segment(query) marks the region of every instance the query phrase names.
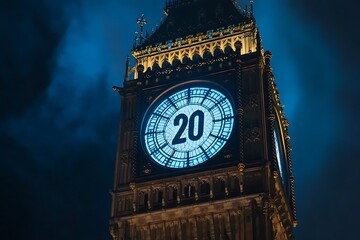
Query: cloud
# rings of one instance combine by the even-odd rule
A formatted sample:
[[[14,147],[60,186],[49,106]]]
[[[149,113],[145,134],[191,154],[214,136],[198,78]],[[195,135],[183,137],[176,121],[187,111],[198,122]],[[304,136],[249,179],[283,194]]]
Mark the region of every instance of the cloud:
[[[107,219],[111,203],[107,190],[111,187],[116,145],[120,103],[117,94],[112,92],[111,86],[122,84],[125,61],[132,45],[133,32],[137,31],[136,18],[143,12],[148,21],[147,29],[151,32],[162,16],[163,0],[149,1],[69,1],[55,1],[6,2],[1,10],[1,27],[7,38],[0,38],[1,57],[0,68],[0,183],[4,194],[2,211],[7,220],[7,228],[0,221],[0,231],[12,239],[28,237],[36,239],[104,239],[107,234]],[[357,221],[345,221],[341,224],[333,219],[355,219],[352,207],[360,195],[353,185],[360,180],[356,171],[360,165],[356,158],[360,147],[356,140],[360,130],[357,126],[360,121],[358,106],[357,55],[357,42],[355,10],[350,4],[337,5],[332,1],[323,2],[269,1],[255,1],[255,14],[265,48],[273,52],[272,65],[286,115],[290,121],[290,132],[292,140],[296,192],[300,225],[296,233],[299,239],[325,239],[320,233],[327,232],[326,239],[337,238],[335,225],[344,233],[347,225],[355,229]],[[352,234],[349,230],[345,235],[350,239]]]
[[[22,51],[15,48],[22,45],[20,38],[6,53],[11,57],[12,68],[4,74],[10,103],[5,105],[7,98],[2,101],[7,117],[2,120],[0,128],[1,138],[0,165],[1,185],[4,192],[8,193],[18,187],[24,196],[19,193],[4,199],[4,204],[10,207],[3,212],[9,220],[0,231],[13,240],[25,236],[37,239],[78,239],[84,237],[84,229],[93,229],[87,236],[96,239],[107,237],[108,220],[111,203],[108,191],[111,187],[115,155],[120,102],[117,93],[112,92],[111,86],[121,84],[126,55],[121,52],[125,51],[122,42],[128,40],[122,34],[125,20],[127,15],[116,12],[121,8],[118,1],[111,1],[106,4],[98,2],[65,2],[61,5],[48,1],[39,6],[34,3],[31,8],[41,7],[36,14],[49,31],[54,33],[54,39],[43,33],[31,14],[26,16],[24,21],[35,27],[10,31],[14,39],[24,32],[29,31],[33,39]],[[32,89],[37,89],[26,98],[13,98],[17,88],[29,80]],[[23,224],[11,215],[19,209],[23,209]],[[20,72],[16,82],[12,82],[12,71],[20,66]],[[15,115],[12,110],[13,106],[20,108]],[[24,225],[21,231],[16,231],[18,224]],[[15,26],[18,20],[9,19]],[[20,93],[30,89],[24,88]],[[62,13],[54,13],[54,9]]]

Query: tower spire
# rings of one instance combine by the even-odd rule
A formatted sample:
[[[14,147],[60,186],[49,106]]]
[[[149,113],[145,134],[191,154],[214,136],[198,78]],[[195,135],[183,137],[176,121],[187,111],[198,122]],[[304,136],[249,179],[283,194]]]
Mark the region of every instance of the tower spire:
[[[130,75],[130,60],[129,56],[127,56],[126,63],[125,81],[129,81]]]
[[[140,27],[139,43],[140,44],[142,44],[144,39],[143,34],[143,27],[147,24],[147,20],[145,18],[143,13],[140,18],[139,16],[138,20],[137,18],[137,23]]]
[[[253,6],[254,0],[250,0],[250,17],[253,18]]]

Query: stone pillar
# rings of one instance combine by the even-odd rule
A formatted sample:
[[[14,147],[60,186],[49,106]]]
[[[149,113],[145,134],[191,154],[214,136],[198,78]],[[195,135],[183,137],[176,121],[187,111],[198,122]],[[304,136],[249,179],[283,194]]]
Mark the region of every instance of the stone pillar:
[[[239,40],[235,43],[236,53],[236,97],[235,102],[236,100],[236,105],[237,125],[239,130],[238,133],[239,133],[238,140],[238,151],[239,161],[243,163],[244,157],[243,135],[244,131],[243,130],[243,122],[244,112],[243,105],[242,78],[242,69],[241,52],[242,44]]]

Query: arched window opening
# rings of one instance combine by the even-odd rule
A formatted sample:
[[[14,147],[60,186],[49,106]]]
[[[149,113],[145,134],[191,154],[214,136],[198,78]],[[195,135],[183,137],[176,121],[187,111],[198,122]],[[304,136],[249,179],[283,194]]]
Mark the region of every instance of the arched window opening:
[[[138,204],[139,204],[138,207],[138,211],[140,212],[144,212],[146,211],[148,207],[148,203],[149,199],[148,193],[141,192],[139,195]]]
[[[203,59],[210,59],[212,56],[210,52],[211,51],[205,51],[203,55]]]
[[[214,57],[219,57],[223,55],[223,53],[221,49],[220,48],[216,48],[214,51]]]
[[[222,179],[217,179],[214,184],[214,198],[224,198],[225,196],[225,189],[226,185],[224,180]]]
[[[153,199],[152,199],[153,201],[153,208],[156,209],[162,208],[163,196],[163,191],[158,189],[157,188],[154,192],[153,190],[153,197],[152,195]]]
[[[174,187],[169,187],[167,191],[167,202],[166,207],[173,207],[177,206],[177,204],[178,190]]]
[[[180,65],[181,63],[179,59],[175,58],[172,63],[172,66],[175,67]]]
[[[235,196],[239,194],[240,192],[240,183],[238,177],[234,176],[233,175],[230,179],[230,184],[229,188],[230,194],[231,196]]]
[[[202,58],[201,57],[197,52],[196,55],[195,53],[192,59],[193,62],[196,63],[200,61],[201,61]]]
[[[195,187],[189,184],[185,186],[184,189],[184,198],[193,198],[195,195]]]
[[[227,55],[234,52],[231,46],[229,45],[226,46],[224,51],[225,55]]]
[[[164,69],[170,67],[171,67],[171,65],[168,61],[164,61],[162,65],[163,70]]]
[[[190,62],[190,58],[188,56],[184,56],[182,60],[182,64],[188,64]]]
[[[208,182],[204,181],[201,183],[200,190],[200,196],[209,196],[210,194],[210,184]]]
[[[156,62],[155,62],[152,67],[152,70],[155,71],[160,69],[160,67],[158,63]]]

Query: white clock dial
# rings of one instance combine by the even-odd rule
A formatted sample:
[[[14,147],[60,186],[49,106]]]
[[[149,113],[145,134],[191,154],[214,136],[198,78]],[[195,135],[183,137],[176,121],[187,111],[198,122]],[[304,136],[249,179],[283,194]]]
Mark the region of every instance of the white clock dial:
[[[229,138],[233,128],[234,118],[234,113],[233,108],[228,98],[222,93],[216,89],[204,87],[188,87],[174,92],[173,94],[160,97],[147,112],[143,124],[144,147],[148,155],[157,163],[163,166],[171,168],[185,168],[195,166],[206,161],[215,155],[225,144]]]
[[[279,141],[280,141],[279,137],[279,133],[275,130],[274,131],[275,147],[277,160],[278,162],[279,169],[281,177],[284,178],[284,163],[282,149],[281,149]]]
[[[285,153],[283,146],[280,129],[279,125],[276,122],[274,128],[274,132],[275,148],[277,161],[280,174],[282,181],[284,185],[284,188],[286,192],[286,194],[289,194],[289,189],[288,174],[286,158]]]

